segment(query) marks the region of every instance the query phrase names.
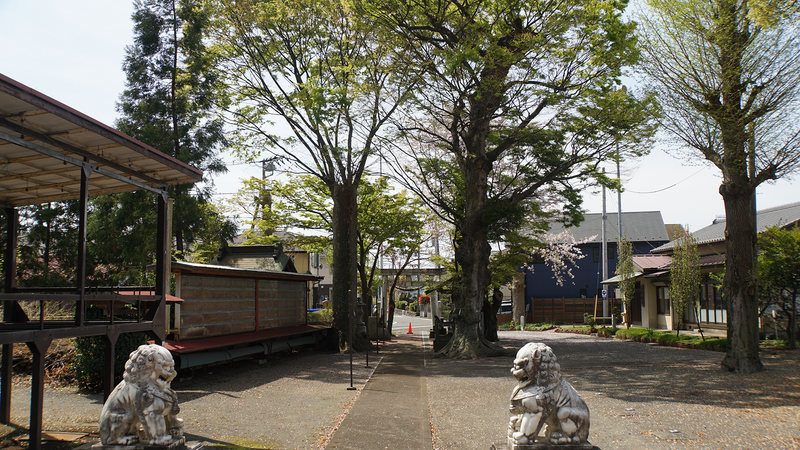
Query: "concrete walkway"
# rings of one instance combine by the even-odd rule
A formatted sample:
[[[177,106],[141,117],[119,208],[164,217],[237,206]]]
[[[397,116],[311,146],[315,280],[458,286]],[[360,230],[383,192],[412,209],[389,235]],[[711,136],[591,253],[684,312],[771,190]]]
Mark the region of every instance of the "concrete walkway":
[[[414,450],[433,449],[430,418],[428,406],[427,383],[424,371],[424,347],[427,343],[427,328],[418,327],[411,336],[396,329],[398,341],[384,348],[382,361],[362,390],[358,398],[327,445],[326,449],[380,450],[386,449],[399,450]]]

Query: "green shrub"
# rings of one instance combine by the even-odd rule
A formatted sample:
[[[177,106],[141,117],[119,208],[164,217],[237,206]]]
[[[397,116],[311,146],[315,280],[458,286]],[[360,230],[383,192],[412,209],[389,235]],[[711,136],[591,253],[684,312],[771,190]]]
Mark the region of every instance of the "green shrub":
[[[582,327],[576,326],[570,327],[558,327],[555,332],[560,332],[580,334],[590,334],[596,330],[592,327],[586,326]]]
[[[330,323],[333,319],[333,314],[332,309],[320,309],[320,310],[308,313],[308,322],[326,322]]]
[[[398,300],[396,303],[396,307],[397,309],[406,310],[408,306],[408,302],[403,300]]]
[[[727,351],[727,338],[718,339],[714,338],[709,338],[704,341],[699,343],[697,346],[698,349],[706,350],[719,351],[723,352]]]
[[[586,323],[588,326],[595,327],[596,325],[596,321],[593,314],[592,316],[591,314],[587,316],[587,320]]]
[[[520,328],[512,322],[507,322],[498,325],[498,330],[501,331],[508,331],[517,330]]]
[[[657,336],[656,341],[661,345],[671,346],[672,345],[680,340],[678,336],[674,334],[670,333],[661,333]]]
[[[72,367],[79,385],[83,388],[95,392],[102,390],[102,378],[105,371],[105,347],[104,338],[100,336],[91,336],[89,337],[79,337],[75,339],[76,353],[72,363]],[[115,380],[121,379],[125,366],[130,354],[140,346],[147,343],[147,334],[138,332],[120,334],[115,346],[115,353],[114,370]]]
[[[525,329],[527,331],[545,331],[550,330],[556,327],[556,323],[552,322],[542,322],[536,323],[526,324]]]
[[[597,336],[600,337],[606,337],[613,336],[623,330],[619,329],[604,327],[597,329]]]

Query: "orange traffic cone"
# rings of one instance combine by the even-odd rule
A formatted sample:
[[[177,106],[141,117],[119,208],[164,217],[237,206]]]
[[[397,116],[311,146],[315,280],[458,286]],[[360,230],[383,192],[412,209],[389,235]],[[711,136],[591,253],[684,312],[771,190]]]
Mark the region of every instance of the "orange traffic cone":
[[[411,323],[409,323],[409,326],[407,334],[413,334],[412,329]]]

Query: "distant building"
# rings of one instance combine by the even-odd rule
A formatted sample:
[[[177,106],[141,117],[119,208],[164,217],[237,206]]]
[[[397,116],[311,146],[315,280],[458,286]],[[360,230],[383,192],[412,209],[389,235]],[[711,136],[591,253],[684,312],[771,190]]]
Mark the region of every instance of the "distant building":
[[[308,307],[316,307],[323,301],[329,298],[332,285],[332,275],[324,253],[308,252],[299,248],[285,247],[280,243],[272,245],[247,245],[241,235],[237,236],[232,243],[223,245],[220,249],[219,254],[212,260],[211,264],[248,269],[267,270],[315,275],[323,278],[319,283],[315,283],[311,288],[312,296]]]
[[[525,291],[526,303],[534,304],[537,299],[585,298],[592,299],[601,295],[602,286],[601,243],[602,214],[598,213],[584,214],[585,219],[579,226],[568,229],[577,242],[595,236],[588,242],[578,246],[584,255],[571,269],[574,278],[566,278],[562,287],[557,284],[552,270],[542,261],[535,261],[529,265],[533,270],[526,270],[525,281]],[[645,254],[670,241],[665,224],[659,211],[648,211],[644,212],[622,212],[622,235],[632,242],[634,254]],[[617,262],[618,213],[607,213],[606,218],[606,236],[608,273],[609,277],[615,273]],[[565,228],[560,224],[552,224],[551,233],[561,233]],[[531,307],[525,306],[529,312]],[[633,320],[638,320],[634,314]],[[609,293],[610,298],[614,293]]]
[[[678,321],[673,312],[669,292],[669,281],[671,257],[677,242],[673,240],[652,250],[650,255],[641,255],[633,257],[637,275],[637,285],[644,301],[640,308],[644,327],[674,329]],[[699,263],[702,277],[701,286],[699,320],[700,325],[706,327],[727,327],[727,314],[726,303],[719,283],[714,275],[724,271],[725,263],[725,232],[726,222],[724,217],[714,219],[713,224],[692,233],[697,242],[700,256]],[[759,233],[771,227],[777,226],[786,228],[800,223],[800,202],[760,210],[757,214],[757,224]],[[698,324],[696,311],[686,311],[683,323]]]

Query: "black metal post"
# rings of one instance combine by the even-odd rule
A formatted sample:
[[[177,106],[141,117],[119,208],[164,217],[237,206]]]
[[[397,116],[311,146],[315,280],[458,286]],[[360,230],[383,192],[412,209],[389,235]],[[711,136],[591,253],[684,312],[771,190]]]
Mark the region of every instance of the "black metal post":
[[[353,385],[353,321],[354,311],[352,299],[351,290],[348,290],[348,322],[349,334],[348,338],[349,342],[350,364],[350,387],[346,388],[349,390],[357,390]]]

